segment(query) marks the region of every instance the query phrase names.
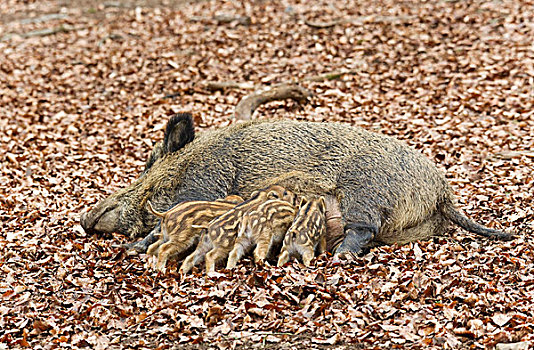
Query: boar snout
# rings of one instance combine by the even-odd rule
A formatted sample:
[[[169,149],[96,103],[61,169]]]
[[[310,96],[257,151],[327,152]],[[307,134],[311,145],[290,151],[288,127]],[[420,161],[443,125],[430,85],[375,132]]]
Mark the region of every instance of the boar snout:
[[[102,234],[111,233],[117,231],[120,212],[120,207],[116,204],[109,204],[105,205],[99,205],[94,209],[82,214],[80,218],[80,224],[87,233],[94,234]]]

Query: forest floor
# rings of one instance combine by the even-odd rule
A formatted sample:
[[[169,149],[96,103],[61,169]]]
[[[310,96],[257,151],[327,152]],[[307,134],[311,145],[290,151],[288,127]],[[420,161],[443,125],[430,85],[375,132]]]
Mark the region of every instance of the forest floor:
[[[492,348],[501,343],[515,343],[516,350],[534,342],[534,4],[530,1],[270,1],[51,1],[0,0],[0,349],[27,348],[157,349],[251,348],[283,349],[436,348]],[[308,269],[296,263],[283,268],[255,266],[247,260],[234,271],[223,271],[208,277],[200,273],[182,277],[175,273],[159,274],[149,267],[147,256],[125,256],[118,247],[129,239],[117,234],[107,238],[88,236],[79,225],[79,216],[101,199],[136,180],[154,143],[162,139],[165,123],[174,112],[193,112],[198,131],[231,124],[235,106],[251,89],[209,90],[205,81],[235,81],[257,86],[296,81],[315,94],[307,105],[282,100],[261,106],[253,117],[349,123],[399,138],[432,159],[447,177],[458,198],[459,207],[479,223],[518,234],[511,242],[491,241],[458,229],[448,236],[409,244],[380,247],[350,261],[338,261],[324,254]],[[345,72],[333,80],[308,78],[334,72]]]

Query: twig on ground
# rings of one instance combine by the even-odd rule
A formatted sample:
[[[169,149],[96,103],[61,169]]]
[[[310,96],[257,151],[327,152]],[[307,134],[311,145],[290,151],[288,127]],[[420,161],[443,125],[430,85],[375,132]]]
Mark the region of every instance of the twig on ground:
[[[312,82],[320,82],[334,80],[338,79],[345,75],[352,75],[357,74],[357,70],[342,70],[304,77],[302,80],[295,82],[278,84],[271,87],[259,87],[250,82],[241,82],[231,81],[221,82],[205,81],[201,83],[203,89],[210,91],[233,89],[249,90],[256,89],[253,93],[244,97],[237,105],[235,109],[234,116],[235,120],[249,120],[252,116],[255,110],[262,104],[277,100],[293,99],[299,103],[305,103],[313,95],[312,92],[298,85],[299,82],[309,81]]]
[[[232,89],[250,90],[254,89],[256,90],[261,88],[261,86],[256,85],[251,82],[223,81],[205,81],[200,84],[203,89],[210,91],[214,91]],[[279,84],[281,85],[285,84],[287,85],[292,84],[296,84],[307,81],[314,82],[319,82],[335,80],[340,78],[345,75],[354,75],[359,72],[356,70],[342,70],[313,75],[307,76],[302,79],[295,82],[290,82]]]
[[[251,24],[251,18],[248,16],[240,16],[234,15],[223,14],[219,15],[216,15],[212,17],[200,16],[193,16],[188,19],[192,22],[209,22],[214,21],[218,24],[228,24],[234,22],[247,26]]]
[[[26,33],[21,34],[21,36],[26,38],[28,37],[41,36],[45,36],[52,35],[58,33],[64,33],[80,29],[82,28],[78,28],[67,25],[60,25],[60,26],[52,28],[46,28],[41,30],[37,30]]]
[[[272,101],[290,99],[297,101],[299,103],[306,103],[313,94],[308,90],[296,84],[282,84],[271,87],[262,89],[244,97],[237,105],[235,109],[234,116],[235,120],[250,120],[255,110],[261,105]]]
[[[33,18],[28,18],[20,20],[21,25],[22,24],[39,23],[53,20],[64,19],[68,17],[68,15],[67,14],[55,13],[51,13],[53,14],[49,14]]]
[[[315,75],[305,77],[303,80],[304,81],[318,82],[335,80],[340,78],[345,75],[354,75],[358,73],[357,71],[353,70],[345,70],[341,71],[337,71]]]
[[[117,34],[110,34],[98,41],[97,46],[101,46],[109,39],[116,41],[123,40],[123,38],[121,35]]]
[[[5,35],[0,38],[0,41],[7,41],[16,36],[24,38],[34,37],[38,36],[39,37],[57,34],[58,33],[64,33],[84,29],[84,27],[75,27],[68,25],[62,25],[55,27],[32,31],[25,33],[17,34],[19,33],[10,33]]]
[[[347,23],[355,25],[373,24],[386,23],[398,24],[411,21],[417,18],[416,16],[407,15],[401,16],[385,16],[370,15],[366,16],[362,16],[343,19],[339,19],[327,22],[303,20],[306,25],[315,29],[321,29],[330,28],[335,26],[341,24]]]
[[[247,26],[251,24],[251,18],[248,16],[238,16],[224,14],[218,15],[217,15],[212,18],[219,24],[227,24],[236,21],[241,24]]]
[[[516,158],[524,156],[532,158],[534,158],[534,152],[530,151],[503,151],[501,152],[496,152],[495,156],[502,159],[509,159]]]
[[[231,89],[236,89],[249,90],[259,88],[250,82],[242,82],[230,81],[222,82],[206,81],[201,83],[202,87],[207,90],[212,91]]]
[[[327,22],[314,22],[307,20],[303,21],[306,25],[315,29],[324,29],[333,27],[344,22],[344,20],[340,19],[338,19],[333,21]]]

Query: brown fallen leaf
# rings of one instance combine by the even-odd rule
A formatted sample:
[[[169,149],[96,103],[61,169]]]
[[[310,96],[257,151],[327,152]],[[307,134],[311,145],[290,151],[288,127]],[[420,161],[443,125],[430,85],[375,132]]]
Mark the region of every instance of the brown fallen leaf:
[[[508,314],[496,313],[491,318],[493,322],[494,323],[498,326],[501,327],[505,325],[511,320],[513,316]]]
[[[217,305],[210,307],[206,316],[205,321],[207,326],[212,326],[218,323],[223,317],[223,311],[222,307],[221,307]]]
[[[314,337],[312,339],[312,343],[317,344],[323,344],[334,345],[338,343],[339,339],[339,334],[336,333],[330,337],[326,338],[322,338]]]

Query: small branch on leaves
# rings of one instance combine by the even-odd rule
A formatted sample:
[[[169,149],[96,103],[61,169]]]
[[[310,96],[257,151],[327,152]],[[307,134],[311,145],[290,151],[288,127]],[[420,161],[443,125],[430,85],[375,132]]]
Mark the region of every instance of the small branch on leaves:
[[[210,81],[206,81],[201,83],[202,88],[211,91],[234,89],[250,90],[259,88],[250,82],[240,82],[232,81],[220,82]]]
[[[305,24],[310,27],[316,29],[324,29],[333,27],[340,24],[344,22],[345,21],[341,19],[337,19],[337,20],[326,22],[314,22],[307,20],[304,21]]]
[[[233,89],[248,90],[256,89],[253,93],[246,96],[238,103],[235,109],[234,116],[235,120],[250,120],[254,112],[260,105],[277,100],[291,99],[301,103],[306,103],[311,96],[313,95],[311,91],[300,86],[296,83],[284,83],[268,87],[259,87],[250,82],[240,82],[232,81],[220,82],[206,81],[201,83],[202,88],[209,91],[213,91]],[[308,81],[311,82],[321,82],[339,79],[345,75],[352,75],[357,74],[357,70],[342,70],[304,77],[300,82]]]
[[[224,24],[237,23],[241,25],[247,26],[251,24],[251,18],[248,16],[241,16],[225,14],[219,14],[221,15],[216,15],[212,17],[200,16],[193,16],[188,19],[192,22],[210,22],[214,21],[219,25]]]
[[[5,41],[10,39],[15,36],[26,38],[33,37],[40,37],[52,35],[59,33],[64,33],[79,30],[84,28],[82,27],[75,27],[68,25],[62,25],[52,28],[47,28],[39,30],[31,31],[26,33],[18,34],[7,34],[1,37],[0,41]]]
[[[60,25],[60,26],[52,28],[46,28],[41,30],[37,30],[26,33],[21,34],[22,38],[23,37],[46,36],[51,35],[58,33],[64,33],[77,30],[82,29],[82,28],[70,26],[71,25]]]
[[[347,23],[354,25],[374,24],[387,23],[396,24],[400,24],[412,21],[418,17],[409,15],[401,16],[384,16],[370,15],[368,16],[362,16],[342,19],[338,19],[331,21],[324,22],[316,21],[304,20],[304,23],[308,26],[315,29],[322,29],[331,28],[337,25]]]
[[[250,120],[255,110],[261,105],[270,102],[279,100],[292,99],[299,103],[306,103],[313,94],[308,90],[296,84],[282,84],[262,89],[244,97],[237,105],[234,114],[234,118],[237,120]]]
[[[530,151],[501,151],[503,152],[498,152],[494,155],[498,158],[504,159],[508,159],[519,158],[523,156],[531,158],[534,158],[534,152]]]
[[[353,70],[343,70],[345,71],[341,71],[325,73],[317,75],[308,76],[303,79],[303,81],[319,82],[335,80],[340,79],[342,76],[347,75],[354,75],[358,73],[357,71]]]
[[[67,18],[68,16],[67,14],[55,13],[51,13],[53,14],[48,14],[37,17],[31,18],[27,18],[20,20],[20,23],[23,24],[40,23],[55,20],[59,20]]]

